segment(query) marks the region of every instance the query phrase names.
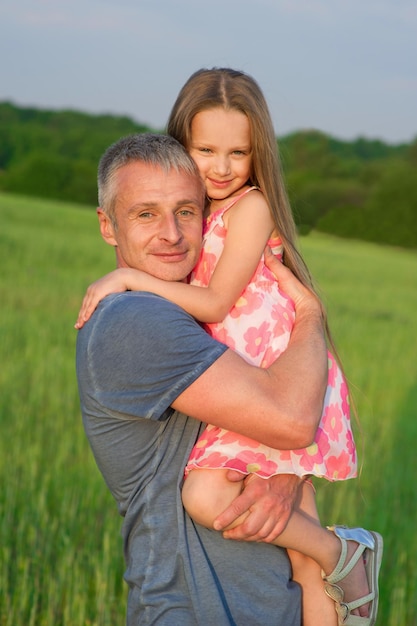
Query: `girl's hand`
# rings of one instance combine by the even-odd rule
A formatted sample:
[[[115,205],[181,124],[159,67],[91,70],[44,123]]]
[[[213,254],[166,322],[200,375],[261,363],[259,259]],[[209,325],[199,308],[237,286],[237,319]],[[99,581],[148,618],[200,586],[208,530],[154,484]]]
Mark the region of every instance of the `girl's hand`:
[[[80,329],[90,318],[100,301],[108,295],[115,293],[123,292],[129,289],[127,282],[128,274],[124,268],[120,268],[115,270],[96,281],[89,286],[84,297],[75,326],[76,329]]]

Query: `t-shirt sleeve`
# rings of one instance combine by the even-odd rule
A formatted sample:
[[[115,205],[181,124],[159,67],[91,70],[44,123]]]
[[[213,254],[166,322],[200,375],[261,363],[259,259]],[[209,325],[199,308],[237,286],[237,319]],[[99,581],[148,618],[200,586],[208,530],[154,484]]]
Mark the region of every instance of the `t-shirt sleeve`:
[[[78,353],[86,351],[86,375],[89,379],[89,389],[101,406],[128,419],[139,417],[151,419],[164,419],[167,415],[167,410],[175,399],[224,353],[227,347],[211,338],[192,317],[179,307],[160,297],[144,292],[127,292],[108,297],[102,302],[90,321],[79,333]]]

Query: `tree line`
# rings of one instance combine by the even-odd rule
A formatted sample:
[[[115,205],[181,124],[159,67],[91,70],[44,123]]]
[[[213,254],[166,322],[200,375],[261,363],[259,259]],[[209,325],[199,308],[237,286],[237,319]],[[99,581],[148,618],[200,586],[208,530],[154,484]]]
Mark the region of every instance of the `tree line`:
[[[339,236],[417,249],[417,136],[411,143],[394,145],[361,137],[351,141],[343,141],[316,130],[306,130],[289,134],[277,139],[287,187],[299,233],[306,234],[313,229]],[[122,136],[139,132],[158,132],[125,116],[105,115],[94,115],[72,110],[52,111],[29,107],[19,107],[10,102],[0,102],[0,190],[33,196],[63,200],[96,206],[97,201],[96,178],[98,160],[107,147]]]

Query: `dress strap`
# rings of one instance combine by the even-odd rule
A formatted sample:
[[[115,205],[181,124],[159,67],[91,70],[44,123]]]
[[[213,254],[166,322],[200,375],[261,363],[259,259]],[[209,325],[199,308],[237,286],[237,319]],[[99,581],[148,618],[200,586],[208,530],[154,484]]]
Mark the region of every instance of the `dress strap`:
[[[246,189],[238,195],[232,198],[230,202],[225,206],[222,208],[222,212],[224,212],[228,210],[234,206],[238,201],[248,193],[253,190],[259,190],[259,187],[255,186],[252,186]]]
[[[238,195],[232,198],[229,203],[219,208],[213,213],[209,214],[205,220],[205,226],[208,226],[213,220],[223,216],[223,214],[231,208],[243,197],[248,193],[253,190],[260,190],[260,188],[256,186],[251,186],[246,189]]]

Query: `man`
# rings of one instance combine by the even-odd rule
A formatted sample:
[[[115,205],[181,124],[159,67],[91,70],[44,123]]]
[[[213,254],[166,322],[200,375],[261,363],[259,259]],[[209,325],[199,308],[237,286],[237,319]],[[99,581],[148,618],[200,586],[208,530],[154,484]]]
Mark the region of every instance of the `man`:
[[[267,370],[254,368],[225,346],[216,342],[183,310],[160,297],[144,292],[127,292],[106,297],[77,337],[77,371],[84,426],[98,465],[123,517],[123,535],[129,592],[127,622],[129,626],[151,624],[162,626],[247,626],[289,626],[300,623],[300,599],[298,587],[291,582],[286,552],[266,543],[279,534],[287,522],[298,481],[296,477],[251,478],[240,496],[216,522],[223,529],[243,512],[251,511],[245,523],[226,534],[234,541],[226,540],[222,534],[196,525],[184,511],[181,501],[182,472],[204,421],[247,435],[277,448],[299,448],[311,444],[319,421],[327,379],[327,357],[319,303],[280,263],[271,259],[270,266],[296,305],[297,319],[287,351]],[[167,281],[184,281],[197,261],[201,244],[204,188],[193,160],[173,138],[157,135],[137,135],[120,140],[106,151],[99,165],[99,222],[103,240],[115,247],[118,267],[135,267]]]

